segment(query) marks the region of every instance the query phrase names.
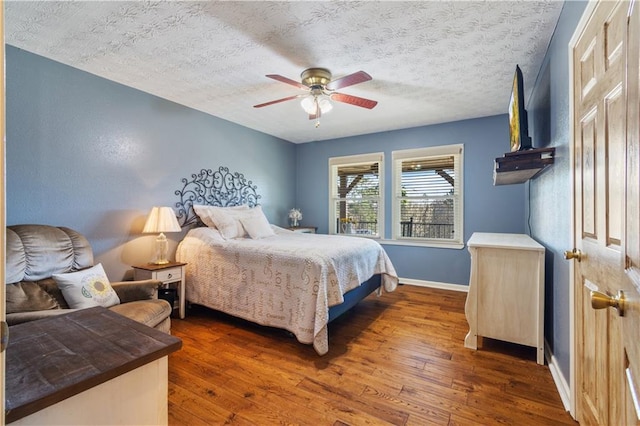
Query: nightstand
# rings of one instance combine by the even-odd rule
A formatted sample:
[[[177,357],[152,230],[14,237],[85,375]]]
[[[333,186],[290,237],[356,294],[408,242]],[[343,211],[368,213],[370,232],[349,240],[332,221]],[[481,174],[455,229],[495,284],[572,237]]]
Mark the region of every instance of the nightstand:
[[[290,227],[286,229],[299,233],[311,233],[315,234],[317,231],[317,227],[309,226],[299,226],[297,227]]]
[[[146,264],[133,266],[134,272],[134,279],[139,280],[154,279],[162,282],[162,288],[168,289],[175,288],[178,298],[179,319],[184,319],[185,315],[185,269],[186,263],[174,262],[169,263],[160,265],[152,264]]]

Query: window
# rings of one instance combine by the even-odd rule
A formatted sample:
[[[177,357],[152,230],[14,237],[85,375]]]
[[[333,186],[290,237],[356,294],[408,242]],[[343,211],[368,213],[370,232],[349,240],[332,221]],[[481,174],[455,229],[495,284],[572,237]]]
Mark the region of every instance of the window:
[[[463,215],[462,176],[463,144],[398,151],[392,152],[393,170],[393,213],[392,218],[394,239],[409,242],[413,241],[436,245],[463,244]]]
[[[330,233],[375,237],[379,238],[383,233],[383,193],[383,153],[370,154],[330,158],[329,162],[330,176],[330,198],[329,227]]]

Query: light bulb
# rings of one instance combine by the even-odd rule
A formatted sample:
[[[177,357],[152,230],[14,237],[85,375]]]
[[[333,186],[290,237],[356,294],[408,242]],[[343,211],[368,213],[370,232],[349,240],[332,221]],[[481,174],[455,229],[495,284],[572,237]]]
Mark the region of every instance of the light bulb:
[[[302,107],[307,113],[312,115],[316,113],[316,109],[315,98],[314,96],[307,96],[301,101],[301,105]]]
[[[322,98],[319,102],[319,106],[322,113],[323,114],[324,114],[332,110],[333,106],[329,100],[328,98]]]

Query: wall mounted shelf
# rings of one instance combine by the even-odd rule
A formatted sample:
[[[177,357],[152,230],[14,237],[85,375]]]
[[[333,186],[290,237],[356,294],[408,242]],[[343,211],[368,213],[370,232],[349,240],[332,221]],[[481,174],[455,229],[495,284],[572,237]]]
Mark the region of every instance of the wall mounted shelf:
[[[516,184],[523,183],[530,179],[534,178],[542,172],[546,168],[553,164],[554,160],[555,148],[543,148],[512,152],[507,153],[502,157],[495,159],[493,176],[494,180],[494,185]]]

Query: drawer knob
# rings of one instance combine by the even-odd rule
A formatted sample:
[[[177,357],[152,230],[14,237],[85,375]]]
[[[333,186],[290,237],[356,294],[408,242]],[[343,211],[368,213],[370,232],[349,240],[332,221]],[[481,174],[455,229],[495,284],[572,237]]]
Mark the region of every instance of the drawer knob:
[[[170,272],[168,275],[168,278],[172,278],[172,274]]]

